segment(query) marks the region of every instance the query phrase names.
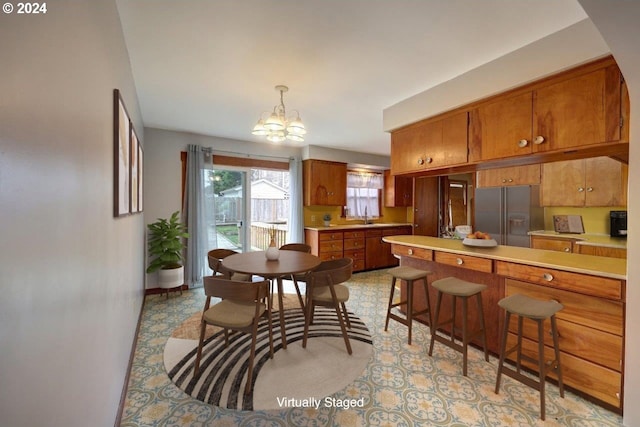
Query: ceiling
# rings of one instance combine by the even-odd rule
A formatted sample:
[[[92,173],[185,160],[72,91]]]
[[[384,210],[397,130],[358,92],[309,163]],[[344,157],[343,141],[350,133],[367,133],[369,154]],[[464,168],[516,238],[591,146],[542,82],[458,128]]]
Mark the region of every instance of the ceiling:
[[[290,88],[283,98],[287,111],[298,110],[309,132],[304,143],[286,142],[292,145],[307,144],[384,155],[389,155],[389,134],[383,131],[383,109],[436,86],[588,17],[576,0],[223,0],[201,1],[117,0],[142,115],[145,126],[257,142],[266,142],[250,133],[261,113],[271,110],[280,101],[274,85],[283,84]]]

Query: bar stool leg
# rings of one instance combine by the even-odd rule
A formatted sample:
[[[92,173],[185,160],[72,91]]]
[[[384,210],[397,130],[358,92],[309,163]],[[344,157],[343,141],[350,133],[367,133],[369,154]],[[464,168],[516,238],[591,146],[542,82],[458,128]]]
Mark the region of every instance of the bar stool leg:
[[[442,292],[438,291],[435,312],[435,316],[433,320],[433,325],[430,326],[431,332],[431,338],[429,348],[428,355],[431,356],[433,351],[435,339],[435,335],[437,331],[439,315],[442,298]]]
[[[560,358],[559,344],[559,340],[555,314],[550,319],[551,323],[555,357],[556,363],[556,370],[558,381],[559,390],[560,396],[564,398],[564,387],[563,382],[561,365]]]
[[[482,329],[482,341],[485,359],[485,361],[489,362],[489,358],[486,337],[486,329],[484,316],[483,309],[481,293],[478,293],[477,296],[478,311],[479,323]]]
[[[457,301],[456,298],[458,298],[454,295],[452,295],[452,316],[451,320],[452,324],[451,327],[451,332],[450,336],[452,343],[454,340],[455,334],[455,330],[456,310]]]
[[[390,318],[390,314],[392,307],[393,300],[395,289],[396,281],[396,277],[394,276],[393,275],[392,280],[391,289],[386,318],[384,331],[387,331]]]
[[[516,361],[517,371],[519,374],[521,370],[522,348],[523,325],[523,318],[522,316],[518,316],[518,324],[517,347],[517,359]]]
[[[407,306],[406,311],[407,309],[408,335],[408,344],[411,345],[412,337],[412,325],[413,303],[413,280],[407,280]]]
[[[467,377],[468,344],[469,339],[468,332],[468,321],[467,317],[468,305],[468,298],[463,296],[462,301],[462,317],[463,315],[462,324],[462,338],[463,368],[463,376]],[[453,325],[452,328],[453,331]]]
[[[496,382],[495,393],[498,394],[500,388],[501,376],[503,368],[506,350],[508,332],[511,314],[507,310],[501,339],[500,350],[499,362],[497,372],[497,377]]]
[[[427,277],[424,277],[423,280],[424,284],[424,288],[428,313],[427,311],[428,321],[429,327],[432,328],[433,326],[433,317],[431,309],[430,298],[428,288],[428,284]]]
[[[545,421],[545,382],[546,374],[545,370],[544,349],[544,335],[543,320],[536,320],[538,327],[538,353],[539,361],[538,359],[539,379],[540,407],[541,420]]]

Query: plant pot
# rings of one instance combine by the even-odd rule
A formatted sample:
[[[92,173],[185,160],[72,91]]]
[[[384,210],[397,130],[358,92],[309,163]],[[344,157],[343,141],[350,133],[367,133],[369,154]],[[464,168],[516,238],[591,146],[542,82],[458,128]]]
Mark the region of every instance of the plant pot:
[[[324,226],[327,227],[331,226],[330,225],[330,221],[326,221],[325,219],[324,224]]]
[[[169,289],[184,285],[184,266],[180,266],[175,268],[161,269],[158,272],[158,286],[163,289]]]
[[[279,249],[275,244],[275,242],[272,238],[270,245],[267,249],[265,253],[267,260],[272,261],[278,260],[279,256]]]

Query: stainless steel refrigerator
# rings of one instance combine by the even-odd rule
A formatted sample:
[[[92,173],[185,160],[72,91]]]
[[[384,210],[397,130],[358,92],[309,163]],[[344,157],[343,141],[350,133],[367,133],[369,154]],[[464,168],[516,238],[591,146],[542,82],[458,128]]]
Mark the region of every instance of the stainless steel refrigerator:
[[[482,231],[490,234],[500,244],[504,245],[530,247],[529,231],[544,229],[544,212],[539,203],[539,186],[514,186],[510,187],[482,188],[475,190],[474,200],[475,212],[474,230]]]

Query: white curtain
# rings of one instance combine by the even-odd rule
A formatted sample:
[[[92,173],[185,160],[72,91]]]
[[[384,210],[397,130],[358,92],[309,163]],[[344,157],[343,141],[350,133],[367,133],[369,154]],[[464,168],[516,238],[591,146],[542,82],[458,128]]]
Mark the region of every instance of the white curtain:
[[[185,262],[185,280],[190,288],[201,287],[205,269],[206,242],[207,232],[204,219],[204,185],[203,181],[204,155],[202,147],[198,145],[189,145],[187,151],[186,184],[183,211],[183,219],[187,225],[187,229],[190,237],[187,241],[187,250]]]
[[[300,158],[290,158],[289,164],[290,194],[289,225],[288,223],[287,243],[304,243],[304,216],[303,212],[302,175],[302,162]]]
[[[383,174],[366,172],[347,172],[347,217],[363,218],[365,215],[369,218],[376,218],[380,216],[379,207],[379,190],[383,188],[384,184]]]

